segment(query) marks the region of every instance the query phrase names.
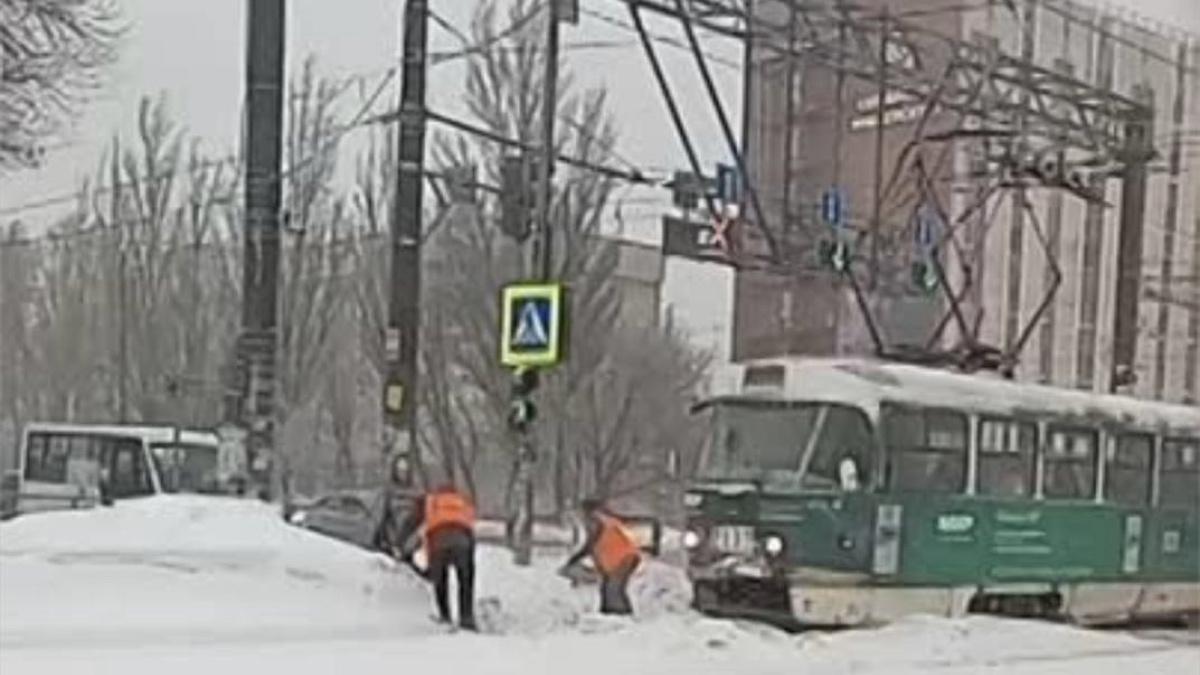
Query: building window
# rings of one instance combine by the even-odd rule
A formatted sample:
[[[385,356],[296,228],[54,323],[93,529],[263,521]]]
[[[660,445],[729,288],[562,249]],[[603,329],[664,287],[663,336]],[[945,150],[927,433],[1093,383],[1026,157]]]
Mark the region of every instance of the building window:
[[[1126,505],[1141,506],[1149,504],[1153,447],[1153,437],[1143,434],[1123,434],[1118,437],[1115,444],[1109,447],[1106,453],[1105,497],[1109,501]]]
[[[943,493],[960,493],[964,491],[967,448],[967,419],[965,415],[949,411],[893,408],[889,406],[884,413],[884,430],[891,469],[889,479],[890,487],[896,491],[913,491]]]
[[[1043,494],[1048,499],[1092,499],[1095,495],[1097,456],[1097,433],[1093,430],[1056,428],[1052,427],[1045,450]]]
[[[1009,497],[1027,497],[1033,495],[1035,480],[1037,430],[1035,424],[996,418],[980,419],[978,434],[978,493],[982,495]]]

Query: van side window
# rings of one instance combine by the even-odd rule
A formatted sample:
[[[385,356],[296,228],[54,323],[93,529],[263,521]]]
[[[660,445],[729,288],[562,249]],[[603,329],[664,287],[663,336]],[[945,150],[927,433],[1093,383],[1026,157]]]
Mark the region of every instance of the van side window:
[[[1097,432],[1091,429],[1077,428],[1051,427],[1046,448],[1044,448],[1044,468],[1043,495],[1050,499],[1094,499],[1097,468]]]
[[[1121,434],[1116,439],[1116,443],[1107,449],[1106,458],[1105,499],[1118,504],[1137,506],[1148,505],[1150,500],[1151,468],[1153,453],[1153,437],[1145,434]]]
[[[47,434],[37,433],[32,433],[28,435],[24,472],[24,479],[31,481],[55,481],[46,468],[46,463],[49,445],[49,440]]]
[[[1164,440],[1161,466],[1159,506],[1178,507],[1195,509],[1200,501],[1200,439],[1175,439]]]
[[[120,498],[147,495],[152,493],[148,471],[144,461],[142,444],[135,440],[122,439],[118,441],[110,456],[110,479],[111,493],[114,498]]]
[[[1031,423],[999,418],[982,418],[978,428],[978,495],[1013,497],[1026,497],[1033,494],[1035,481],[1037,428]]]
[[[889,484],[893,490],[945,493],[962,493],[965,487],[968,428],[966,415],[944,410],[901,408],[889,406],[884,409],[883,424],[890,465]]]
[[[71,450],[69,436],[38,433],[30,436],[30,452],[26,467],[26,480],[55,483],[65,483],[67,479],[67,466]]]

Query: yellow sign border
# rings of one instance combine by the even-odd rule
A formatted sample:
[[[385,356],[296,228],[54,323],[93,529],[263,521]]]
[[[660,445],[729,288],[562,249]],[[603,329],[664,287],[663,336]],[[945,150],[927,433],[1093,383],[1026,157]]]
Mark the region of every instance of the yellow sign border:
[[[556,365],[561,361],[563,354],[562,346],[563,334],[563,286],[558,283],[514,283],[503,288],[501,302],[501,364],[510,367],[546,367]],[[535,351],[513,351],[511,343],[515,319],[513,308],[515,302],[528,299],[539,299],[548,300],[550,305],[547,346],[543,349]]]

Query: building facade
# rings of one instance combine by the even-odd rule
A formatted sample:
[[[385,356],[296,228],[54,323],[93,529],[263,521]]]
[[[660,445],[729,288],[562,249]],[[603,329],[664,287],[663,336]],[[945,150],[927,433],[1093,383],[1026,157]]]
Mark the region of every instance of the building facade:
[[[887,343],[955,344],[965,331],[998,348],[1020,348],[1017,378],[1099,391],[1113,390],[1114,345],[1123,329],[1134,343],[1133,376],[1126,389],[1139,396],[1176,401],[1200,400],[1200,38],[1062,0],[962,3],[952,6],[937,0],[867,1],[851,14],[818,13],[786,0],[758,0],[752,5],[759,36],[752,45],[748,148],[752,177],[761,194],[769,225],[786,240],[787,270],[739,273],[736,292],[734,355],[737,359],[785,353],[868,353],[874,344],[846,280],[820,266],[812,252],[821,240],[848,241],[870,313]],[[1146,166],[1144,210],[1138,229],[1126,224],[1121,160],[1129,154],[1089,152],[1087,138],[1132,136],[1130,127],[1112,128],[1108,101],[1152,110],[1146,134],[1153,151]],[[960,297],[961,316],[952,315],[941,287],[931,289],[912,273],[930,255],[920,233],[932,229],[945,236],[940,256],[950,288]],[[1137,279],[1136,323],[1116,320],[1118,280]],[[835,185],[845,197],[845,222],[839,230],[822,221],[822,195]],[[1002,179],[1007,161],[1058,176],[1052,186]],[[1119,246],[1141,246],[1140,265],[1119,276]],[[1071,112],[1040,107],[1043,96],[1052,105],[1074,105],[1081,111],[1074,124],[1062,123]],[[963,114],[971,100],[990,101],[988,109]],[[981,76],[952,75],[969,61]],[[1005,80],[1009,73],[1026,73],[1022,81]],[[983,90],[978,99],[969,99],[971,85]],[[890,36],[872,42],[862,35]],[[1008,135],[988,136],[1002,126]]]

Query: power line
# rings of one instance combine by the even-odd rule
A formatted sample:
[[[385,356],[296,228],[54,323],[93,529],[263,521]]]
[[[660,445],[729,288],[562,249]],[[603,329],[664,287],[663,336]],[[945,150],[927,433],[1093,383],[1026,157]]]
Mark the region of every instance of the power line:
[[[352,117],[351,121],[334,129],[332,138],[328,140],[316,151],[285,169],[276,176],[276,180],[283,180],[308,166],[328,150],[340,143],[348,133],[369,123],[367,116],[386,88],[388,83],[396,75],[397,69],[394,65],[386,70],[375,89],[360,108]],[[0,216],[8,216],[41,209],[74,201],[80,198],[80,190],[0,208]],[[116,188],[136,187],[174,177],[178,173],[174,168],[157,174],[147,174],[111,185],[101,185],[91,190],[89,194],[93,196],[111,192]],[[193,165],[189,165],[188,169],[207,169],[227,164],[235,163],[241,158],[236,153],[217,158],[202,160]]]
[[[501,42],[518,33],[543,11],[543,5],[538,5],[526,14],[514,20],[512,24],[495,34],[481,41],[475,42],[459,29],[431,9],[427,10],[427,14],[432,20],[459,40],[464,45],[461,50],[446,52],[430,52],[429,57],[431,66],[457,59],[485,53]]]
[[[637,35],[637,28],[631,24],[620,19],[592,9],[580,7],[580,13],[595,19],[632,35]],[[691,54],[691,48],[682,41],[666,36],[647,31],[650,40]],[[742,67],[739,62],[714,54],[710,51],[705,51],[704,54],[712,61],[725,67],[741,72]]]
[[[474,124],[433,111],[427,110],[425,114],[429,120],[502,145],[527,151],[533,151],[535,146],[512,139]],[[560,162],[601,175],[635,184],[655,185],[663,182],[649,177],[637,168],[627,171],[561,154],[555,158]],[[400,113],[392,112],[376,116],[369,121],[382,124],[392,123],[399,118]]]

